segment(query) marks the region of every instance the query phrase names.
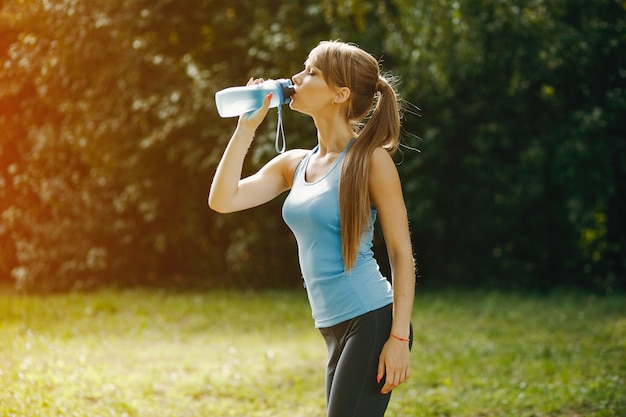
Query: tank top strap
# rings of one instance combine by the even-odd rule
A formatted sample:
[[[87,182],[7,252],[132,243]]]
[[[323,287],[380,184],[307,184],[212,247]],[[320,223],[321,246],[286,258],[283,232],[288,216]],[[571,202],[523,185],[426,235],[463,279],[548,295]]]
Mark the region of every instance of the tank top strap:
[[[294,180],[300,181],[304,182],[304,173],[306,172],[306,168],[312,155],[316,153],[319,149],[319,145],[317,145],[301,159],[296,168],[294,176]]]

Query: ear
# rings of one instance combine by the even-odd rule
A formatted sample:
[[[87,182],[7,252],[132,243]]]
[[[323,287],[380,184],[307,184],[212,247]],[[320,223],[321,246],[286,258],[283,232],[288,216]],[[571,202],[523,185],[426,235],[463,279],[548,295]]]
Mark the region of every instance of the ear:
[[[334,102],[338,104],[347,102],[350,97],[351,93],[350,89],[347,87],[341,87],[336,89],[336,93],[334,98]]]

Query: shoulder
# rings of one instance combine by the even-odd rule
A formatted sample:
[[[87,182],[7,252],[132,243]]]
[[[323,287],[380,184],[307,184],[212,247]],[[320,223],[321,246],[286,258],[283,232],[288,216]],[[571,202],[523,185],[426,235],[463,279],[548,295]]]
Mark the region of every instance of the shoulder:
[[[293,149],[277,155],[268,163],[272,165],[277,165],[283,167],[288,167],[293,166],[294,168],[298,165],[300,161],[306,157],[310,150],[302,149]]]
[[[293,149],[285,152],[276,156],[274,160],[278,163],[285,169],[294,172],[298,165],[311,151],[304,149]]]
[[[400,178],[396,165],[391,156],[386,150],[381,147],[376,149],[372,155],[368,182],[368,186],[373,205],[380,211],[383,210],[388,213],[391,206],[399,206],[403,204],[402,189]]]
[[[268,165],[276,166],[281,173],[289,189],[290,188],[296,170],[299,164],[311,151],[304,149],[292,149],[280,154],[273,158]]]
[[[371,157],[368,183],[369,185],[370,193],[374,193],[378,194],[391,191],[399,186],[400,182],[399,174],[396,165],[388,151],[381,147],[376,149],[375,149]]]
[[[388,151],[381,147],[377,147],[373,152],[371,156],[370,165],[370,174],[376,175],[381,174],[387,174],[391,171],[392,172],[397,172],[396,166],[391,156]]]
[[[294,162],[294,161],[298,163],[308,155],[311,151],[312,150],[302,149],[293,149],[287,151],[280,155],[284,158],[289,161]]]

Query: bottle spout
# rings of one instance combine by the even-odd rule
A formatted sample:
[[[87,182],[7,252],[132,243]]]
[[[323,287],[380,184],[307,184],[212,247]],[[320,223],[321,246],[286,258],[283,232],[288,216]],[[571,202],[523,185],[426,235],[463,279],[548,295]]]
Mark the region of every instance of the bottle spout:
[[[291,84],[290,86],[284,87],[283,88],[283,93],[285,100],[285,102],[286,104],[290,102],[291,101],[291,97],[295,94],[295,89]]]
[[[295,89],[291,80],[289,79],[280,79],[282,80],[278,80],[282,90],[283,100],[283,104],[287,104],[291,102],[291,98],[295,92]]]

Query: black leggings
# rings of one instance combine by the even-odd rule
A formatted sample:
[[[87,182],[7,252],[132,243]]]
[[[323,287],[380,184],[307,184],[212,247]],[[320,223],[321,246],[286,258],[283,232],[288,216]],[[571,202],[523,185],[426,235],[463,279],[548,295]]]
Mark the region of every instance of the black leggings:
[[[327,407],[327,417],[382,417],[389,403],[391,392],[384,395],[379,392],[386,381],[383,377],[380,383],[376,382],[379,357],[385,343],[389,338],[392,322],[392,304],[331,327],[319,329],[325,340],[328,350],[328,357],[326,381]]]

